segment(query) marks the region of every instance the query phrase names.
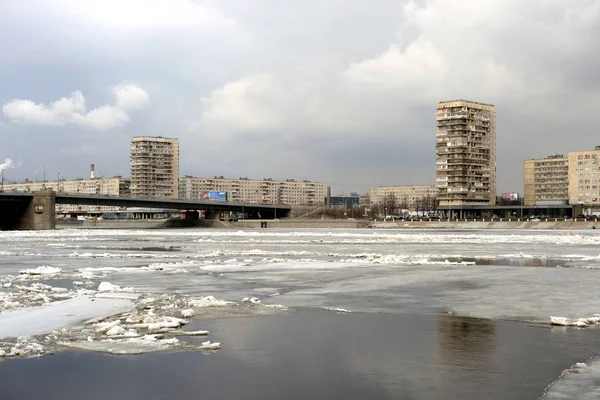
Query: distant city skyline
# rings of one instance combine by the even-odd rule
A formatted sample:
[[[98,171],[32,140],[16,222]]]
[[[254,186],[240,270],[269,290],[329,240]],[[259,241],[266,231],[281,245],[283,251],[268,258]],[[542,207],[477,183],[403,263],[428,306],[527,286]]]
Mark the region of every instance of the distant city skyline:
[[[266,178],[320,181],[332,187],[332,193],[367,192],[371,187],[415,184],[435,185],[435,129],[433,118],[439,101],[465,97],[497,106],[497,192],[523,192],[523,160],[591,148],[598,145],[596,105],[600,103],[599,57],[595,51],[600,45],[600,6],[587,0],[531,2],[517,0],[411,1],[380,0],[375,7],[371,3],[330,0],[325,8],[321,1],[309,0],[297,5],[257,0],[249,4],[227,1],[173,0],[166,10],[158,0],[27,1],[5,0],[0,7],[0,43],[3,61],[0,67],[0,163],[13,162],[4,172],[6,180],[42,179],[45,171],[47,179],[87,177],[88,166],[94,162],[98,176],[129,175],[128,145],[133,136],[178,137],[181,147],[180,175]]]

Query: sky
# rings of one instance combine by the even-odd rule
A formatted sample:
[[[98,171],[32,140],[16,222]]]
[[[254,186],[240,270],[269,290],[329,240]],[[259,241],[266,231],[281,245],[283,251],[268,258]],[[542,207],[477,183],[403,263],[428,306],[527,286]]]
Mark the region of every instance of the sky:
[[[523,160],[591,149],[600,144],[600,52],[600,2],[596,0],[431,0],[391,1],[304,0],[300,2],[270,0],[0,0],[0,158],[6,181],[89,177],[90,164],[95,163],[97,176],[129,176],[129,145],[133,136],[166,136],[180,139],[180,175],[313,180],[332,186],[332,193],[367,192],[371,187],[416,184],[435,184],[435,110],[440,100],[463,99],[495,104],[497,116],[497,192],[523,192]]]

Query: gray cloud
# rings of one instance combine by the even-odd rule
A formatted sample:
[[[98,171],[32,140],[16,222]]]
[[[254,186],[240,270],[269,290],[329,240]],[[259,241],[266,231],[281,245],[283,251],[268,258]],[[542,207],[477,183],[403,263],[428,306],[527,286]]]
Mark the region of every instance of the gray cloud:
[[[596,104],[600,104],[599,56],[595,52],[600,46],[600,4],[592,0],[525,2],[517,0],[466,0],[452,3],[445,0],[353,2],[334,0],[328,2],[308,1],[296,4],[267,0],[248,2],[177,0],[166,10],[159,1],[81,2],[66,0],[26,7],[12,0],[0,16],[0,56],[8,61],[0,67],[1,103],[25,98],[48,104],[28,103],[39,121],[53,122],[19,127],[22,137],[40,137],[50,128],[62,147],[68,142],[72,156],[46,161],[64,174],[85,175],[70,165],[83,165],[93,155],[96,165],[110,164],[109,170],[128,175],[128,142],[132,136],[142,134],[180,137],[182,171],[199,176],[211,175],[312,179],[329,182],[336,191],[364,191],[375,185],[434,183],[435,109],[439,100],[466,98],[497,105],[497,125],[499,191],[522,191],[522,160],[554,153],[594,148]],[[102,104],[103,88],[126,79],[138,82],[152,95],[151,112],[137,113],[132,121],[117,118],[118,102],[96,111],[99,122],[112,115],[114,128],[104,143],[81,133],[87,124],[55,116],[54,101],[76,87],[92,102]],[[53,142],[37,148],[11,137],[4,150],[23,161],[19,171],[24,175],[40,166],[28,165],[29,152],[37,153],[36,159],[52,157]],[[78,111],[77,95],[63,98],[74,114],[89,115]],[[7,138],[18,126],[8,123],[0,124],[0,135]],[[23,37],[18,47],[5,38]],[[16,119],[5,114],[5,123]],[[46,43],[42,54],[39,42]]]

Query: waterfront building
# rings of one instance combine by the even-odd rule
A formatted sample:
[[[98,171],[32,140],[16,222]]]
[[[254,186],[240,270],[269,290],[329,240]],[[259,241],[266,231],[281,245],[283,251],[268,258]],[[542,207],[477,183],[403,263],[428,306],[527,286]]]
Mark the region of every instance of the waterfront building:
[[[393,205],[394,208],[402,208],[407,209],[424,207],[423,203],[436,198],[438,192],[436,185],[409,185],[407,186],[383,186],[370,189],[370,202],[372,206],[380,206]]]
[[[345,208],[343,209],[358,208],[361,204],[361,200],[360,196],[356,193],[351,193],[353,194],[346,195],[330,196],[330,206],[333,208]]]
[[[179,178],[179,148],[178,139],[159,137],[134,137],[131,142],[130,151],[131,173],[131,195],[134,197],[140,197],[179,198],[178,188]]]
[[[105,178],[83,179],[50,181],[36,182],[26,181],[22,183],[4,184],[3,191],[31,192],[50,190],[58,193],[79,194],[95,195],[116,196],[130,196],[130,179],[117,176],[112,178]],[[73,213],[84,213],[106,211],[117,211],[120,207],[65,204],[56,204],[56,214]]]
[[[440,101],[436,114],[436,183],[440,205],[449,206],[456,205],[483,204],[496,205],[496,117],[494,105],[464,100]]]
[[[571,204],[581,204],[588,206],[596,207],[600,206],[600,146],[596,146],[594,150],[574,152],[568,152],[568,197]]]
[[[236,202],[263,203],[278,203],[294,205],[317,206],[323,206],[326,193],[325,184],[306,180],[298,181],[291,179],[280,181],[269,178],[261,180],[254,180],[246,178],[233,179],[222,177],[205,178],[186,176],[179,179],[180,197],[187,200],[202,199],[205,192],[226,192],[227,201]]]
[[[569,158],[562,155],[558,154],[541,159],[524,160],[524,205],[528,206],[543,205],[550,205],[567,204],[569,199]]]

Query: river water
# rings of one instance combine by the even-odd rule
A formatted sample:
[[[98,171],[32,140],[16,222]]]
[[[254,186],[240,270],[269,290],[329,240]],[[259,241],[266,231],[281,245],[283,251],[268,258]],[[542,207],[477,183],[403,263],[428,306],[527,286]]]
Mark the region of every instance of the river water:
[[[151,399],[199,396],[203,398],[284,398],[525,399],[600,399],[600,340],[593,316],[600,312],[600,235],[593,231],[569,231],[297,230],[191,230],[62,230],[47,232],[0,232],[0,353],[6,356],[0,367],[0,399],[25,399],[43,397],[47,399],[80,398]],[[589,318],[588,327],[550,326],[550,317]],[[181,331],[207,330],[208,336],[181,336]],[[221,349],[204,345],[219,342]]]

